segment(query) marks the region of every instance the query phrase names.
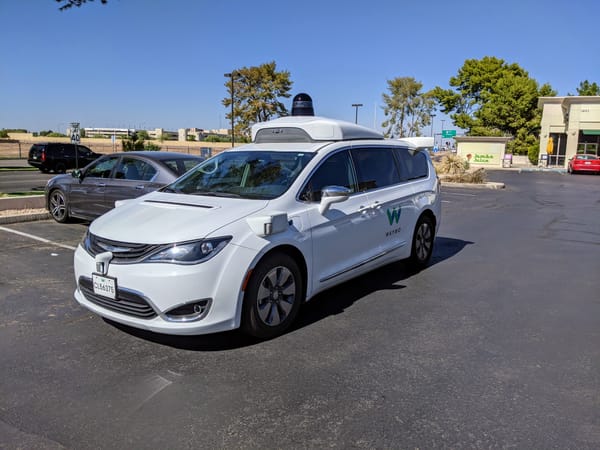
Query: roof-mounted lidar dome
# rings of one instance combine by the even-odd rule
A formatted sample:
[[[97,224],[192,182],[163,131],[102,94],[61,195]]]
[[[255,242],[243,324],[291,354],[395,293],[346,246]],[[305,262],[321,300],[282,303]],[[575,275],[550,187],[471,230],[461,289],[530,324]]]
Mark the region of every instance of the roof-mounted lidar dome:
[[[311,98],[308,94],[304,93],[298,93],[293,99],[292,109],[291,116],[314,116],[313,102]]]

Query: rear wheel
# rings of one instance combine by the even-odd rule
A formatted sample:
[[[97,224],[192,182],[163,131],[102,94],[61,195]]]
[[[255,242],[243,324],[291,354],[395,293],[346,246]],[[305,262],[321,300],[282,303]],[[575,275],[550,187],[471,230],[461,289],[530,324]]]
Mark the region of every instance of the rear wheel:
[[[419,218],[413,236],[411,256],[410,258],[413,266],[419,270],[425,267],[428,263],[432,255],[435,234],[435,230],[432,219],[425,215]]]
[[[303,297],[303,287],[301,271],[294,259],[283,253],[270,254],[262,260],[254,270],[245,291],[242,322],[242,328],[246,333],[259,338],[271,338],[281,334],[290,326],[298,313]]]
[[[49,193],[49,202],[48,202],[50,214],[54,220],[60,223],[65,223],[69,221],[69,217],[68,213],[67,202],[64,192],[59,189],[55,189]]]
[[[56,163],[54,167],[54,171],[57,173],[65,173],[66,171],[66,167],[64,163],[60,162],[58,163]]]

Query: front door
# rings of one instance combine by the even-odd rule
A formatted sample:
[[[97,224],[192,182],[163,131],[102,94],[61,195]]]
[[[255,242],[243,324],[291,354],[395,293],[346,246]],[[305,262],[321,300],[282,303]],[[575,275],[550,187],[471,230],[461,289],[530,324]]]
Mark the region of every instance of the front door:
[[[372,256],[371,226],[373,219],[369,202],[369,195],[365,192],[357,192],[357,185],[349,151],[345,150],[327,157],[310,178],[300,195],[300,199],[309,202],[313,205],[307,209],[305,218],[309,225],[312,238],[312,258],[313,288],[320,290],[348,278]],[[350,189],[352,193],[346,201],[333,204],[324,214],[320,214],[318,206],[321,198],[321,190],[327,186],[342,186]]]
[[[87,216],[101,215],[113,207],[108,205],[105,199],[105,192],[107,184],[110,182],[113,170],[119,159],[119,156],[115,156],[99,160],[89,166],[83,174],[82,181],[71,184],[71,191],[69,197],[69,208],[74,215]]]

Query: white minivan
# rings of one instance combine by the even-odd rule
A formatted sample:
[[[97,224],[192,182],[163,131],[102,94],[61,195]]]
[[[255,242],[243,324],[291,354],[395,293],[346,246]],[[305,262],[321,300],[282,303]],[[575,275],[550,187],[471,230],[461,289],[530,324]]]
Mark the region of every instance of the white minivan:
[[[347,122],[312,116],[289,116],[252,126],[253,143],[233,148],[210,158],[168,186],[138,198],[119,202],[116,208],[92,222],[74,256],[77,302],[99,315],[130,326],[168,334],[191,335],[217,332],[242,327],[245,332],[262,339],[282,334],[295,319],[301,304],[321,291],[393,261],[410,258],[417,269],[426,266],[432,254],[435,235],[440,223],[440,185],[427,151],[410,139],[390,140],[373,130]]]

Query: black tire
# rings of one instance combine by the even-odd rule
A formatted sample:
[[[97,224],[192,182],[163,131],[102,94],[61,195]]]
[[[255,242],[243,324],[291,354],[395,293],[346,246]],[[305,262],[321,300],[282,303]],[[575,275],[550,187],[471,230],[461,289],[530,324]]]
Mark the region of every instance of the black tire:
[[[242,330],[249,335],[263,339],[272,338],[281,334],[293,323],[304,297],[304,290],[301,272],[294,259],[284,253],[274,253],[264,258],[253,271],[245,291],[244,302],[242,314]]]
[[[425,268],[429,262],[432,255],[435,236],[435,228],[432,219],[426,215],[422,215],[419,219],[415,228],[413,236],[411,254],[410,258],[412,266],[418,270]]]
[[[46,168],[40,168],[39,170],[43,173],[47,173],[50,171]]]
[[[66,166],[64,163],[60,162],[59,162],[55,164],[54,169],[55,173],[65,173],[66,171]]]
[[[54,220],[60,223],[66,223],[70,221],[70,218],[68,212],[68,205],[66,196],[62,190],[58,189],[54,189],[49,193],[48,202],[48,208],[51,215]]]

